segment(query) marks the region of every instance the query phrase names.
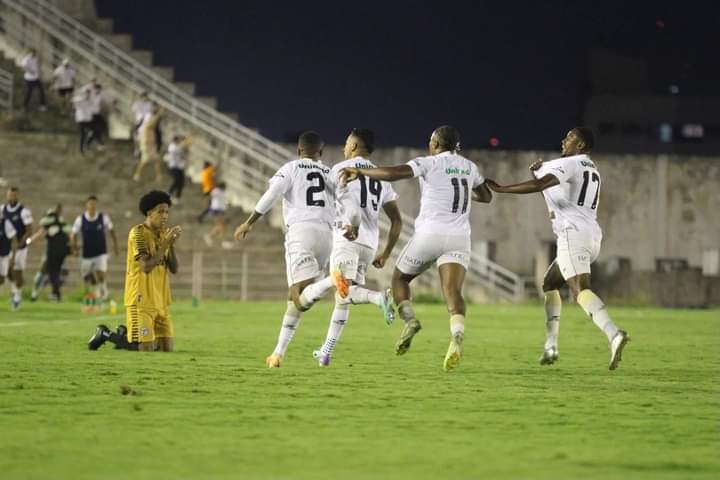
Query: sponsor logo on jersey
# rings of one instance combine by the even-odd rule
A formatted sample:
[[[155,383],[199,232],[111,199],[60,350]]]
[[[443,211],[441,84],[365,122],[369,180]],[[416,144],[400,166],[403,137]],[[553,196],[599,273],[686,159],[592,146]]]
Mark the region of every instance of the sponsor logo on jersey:
[[[375,168],[373,165],[365,163],[361,163],[359,162],[355,164],[355,168],[364,169],[368,169]]]
[[[463,169],[455,167],[448,167],[445,171],[446,174],[451,175],[470,175],[470,169]]]
[[[297,164],[298,168],[307,169],[317,169],[321,171],[326,174],[330,173],[330,169],[326,167],[320,165],[308,164],[301,163]]]
[[[583,166],[592,168],[596,168],[593,162],[592,162],[588,160],[581,160],[580,163]]]

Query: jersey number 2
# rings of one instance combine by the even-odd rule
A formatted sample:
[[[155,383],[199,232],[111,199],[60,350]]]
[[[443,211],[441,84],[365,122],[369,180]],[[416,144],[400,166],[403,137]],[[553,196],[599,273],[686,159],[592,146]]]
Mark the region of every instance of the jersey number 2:
[[[468,204],[469,196],[469,188],[467,179],[464,178],[459,181],[458,178],[452,178],[451,181],[454,190],[454,194],[452,208],[452,213],[457,213],[459,208],[460,196],[460,184],[462,184],[463,190],[463,201],[461,213],[463,214],[466,213]]]
[[[590,208],[594,210],[596,209],[599,197],[600,185],[600,179],[599,175],[595,172],[591,173],[587,170],[583,172],[583,183],[579,195],[577,204],[580,206],[584,206],[588,187],[591,179],[593,183],[597,183],[597,187],[593,201]]]
[[[326,202],[322,199],[315,199],[315,194],[319,193],[323,193],[325,189],[325,182],[323,176],[318,172],[310,172],[306,177],[309,183],[315,180],[319,181],[317,185],[313,185],[308,188],[306,194],[306,202],[308,206],[315,206],[324,207]]]

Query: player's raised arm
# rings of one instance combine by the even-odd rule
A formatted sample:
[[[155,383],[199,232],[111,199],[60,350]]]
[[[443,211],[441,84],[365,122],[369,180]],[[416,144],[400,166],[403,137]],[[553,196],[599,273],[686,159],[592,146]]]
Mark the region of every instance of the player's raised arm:
[[[487,186],[493,191],[499,193],[524,194],[537,193],[554,186],[559,185],[560,182],[556,176],[552,174],[547,174],[542,177],[515,184],[503,186],[490,179],[486,181]]]
[[[399,166],[380,167],[360,170],[360,169],[351,167],[345,168],[341,171],[340,175],[341,183],[346,184],[357,179],[360,174],[367,177],[383,181],[394,181],[413,178],[414,174],[412,168],[407,165],[397,165]]]

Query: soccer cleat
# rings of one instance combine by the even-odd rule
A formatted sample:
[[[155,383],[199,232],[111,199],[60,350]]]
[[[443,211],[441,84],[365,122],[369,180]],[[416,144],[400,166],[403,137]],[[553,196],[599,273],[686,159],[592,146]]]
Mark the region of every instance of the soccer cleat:
[[[89,350],[98,350],[110,337],[111,332],[107,326],[101,324],[97,326],[95,334],[92,336],[88,342],[88,346]]]
[[[11,305],[12,311],[16,311],[20,309],[21,303],[21,298],[18,296],[13,296],[11,299]]]
[[[33,290],[31,293],[31,299],[30,297],[31,302],[35,302],[38,300],[39,294],[36,290]]]
[[[394,304],[391,289],[387,288],[383,293],[381,305],[379,307],[383,313],[384,318],[387,325],[391,325],[395,319]]]
[[[611,355],[609,365],[609,370],[615,370],[618,366],[622,358],[622,354],[623,350],[629,341],[630,340],[629,336],[627,332],[620,329],[617,334],[613,338],[610,343]]]
[[[340,297],[344,299],[348,297],[349,293],[350,284],[343,274],[338,268],[332,272],[331,276],[336,289]]]
[[[556,346],[551,346],[551,347],[544,349],[543,353],[539,359],[540,365],[551,365],[559,359],[559,354],[558,350]]]
[[[451,338],[449,347],[443,363],[443,370],[448,371],[455,369],[459,365],[463,350],[464,333],[459,332]]]
[[[328,367],[330,363],[331,359],[330,355],[321,354],[318,358],[318,363],[320,367]]]
[[[268,368],[281,368],[282,358],[280,355],[272,354],[266,358],[265,362]]]
[[[409,350],[413,338],[422,328],[421,324],[417,319],[413,319],[405,323],[400,338],[396,344],[396,355],[404,355]]]

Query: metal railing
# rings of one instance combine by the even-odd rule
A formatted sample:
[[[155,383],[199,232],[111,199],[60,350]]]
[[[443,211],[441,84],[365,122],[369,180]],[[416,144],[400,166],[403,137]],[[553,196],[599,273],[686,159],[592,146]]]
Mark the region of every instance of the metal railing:
[[[190,169],[191,176],[205,159],[221,160],[231,202],[250,210],[265,188],[267,179],[293,156],[291,152],[200,101],[160,75],[151,68],[145,66],[118,47],[43,0],[0,0],[4,38],[19,52],[32,46],[56,64],[64,57],[71,57],[78,67],[79,77],[87,79],[97,76],[110,80],[115,91],[126,94],[119,100],[128,112],[132,95],[147,90],[172,115],[168,118],[181,130],[193,134],[197,140],[193,146],[193,164]],[[473,254],[467,277],[468,283],[483,287],[501,298],[518,301],[524,297],[523,282],[516,274],[481,256]],[[413,219],[403,214],[403,230],[399,242],[408,242],[413,232]],[[388,220],[381,216],[381,229],[386,232],[389,227]],[[427,278],[418,280],[428,285]],[[437,291],[435,282],[429,284]]]
[[[0,69],[0,109],[12,111],[13,109],[13,73],[2,69]]]

